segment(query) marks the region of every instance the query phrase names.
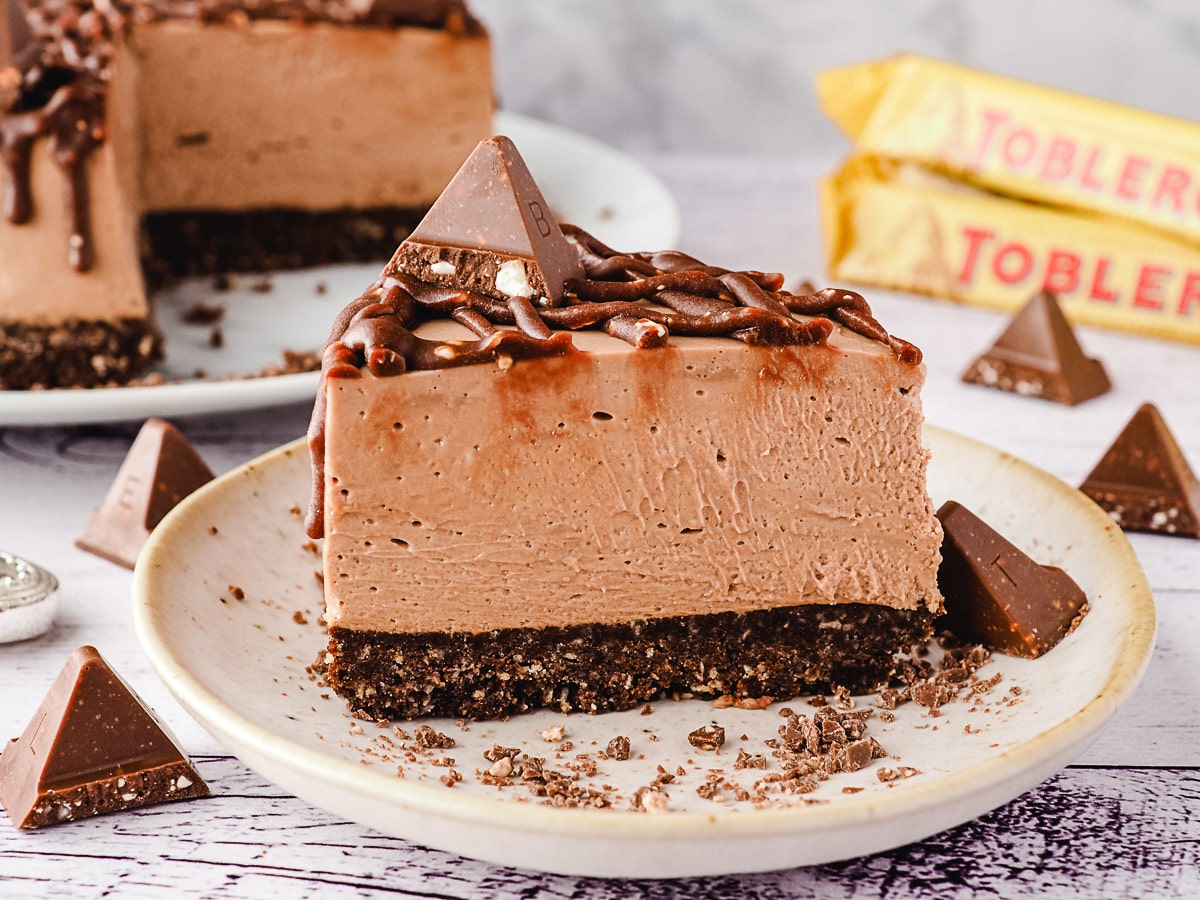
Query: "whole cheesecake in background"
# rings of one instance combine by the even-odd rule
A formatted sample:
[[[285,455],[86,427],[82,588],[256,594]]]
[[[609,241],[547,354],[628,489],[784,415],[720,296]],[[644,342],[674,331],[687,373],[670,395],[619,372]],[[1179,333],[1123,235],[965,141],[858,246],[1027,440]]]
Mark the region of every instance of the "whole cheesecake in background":
[[[386,258],[433,201],[480,138],[490,133],[493,99],[488,36],[459,0],[270,0],[260,3],[213,0],[116,0],[95,4],[78,0],[3,0],[9,24],[0,34],[0,147],[4,201],[0,228],[0,388],[87,386],[125,381],[143,371],[160,352],[146,291],[165,277]]]
[[[786,293],[780,275],[726,271],[675,252],[621,254],[553,218],[511,141],[498,137],[481,144],[373,286],[341,313],[324,354],[322,383],[310,433],[315,480],[307,532],[323,539],[329,681],[358,715],[380,718],[431,715],[493,717],[539,707],[596,712],[629,708],[664,693],[780,698],[837,685],[859,692],[883,685],[898,667],[896,657],[927,641],[942,602],[936,583],[941,530],[926,492],[920,390],[925,374],[918,349],[886,333],[857,294],[838,290]]]

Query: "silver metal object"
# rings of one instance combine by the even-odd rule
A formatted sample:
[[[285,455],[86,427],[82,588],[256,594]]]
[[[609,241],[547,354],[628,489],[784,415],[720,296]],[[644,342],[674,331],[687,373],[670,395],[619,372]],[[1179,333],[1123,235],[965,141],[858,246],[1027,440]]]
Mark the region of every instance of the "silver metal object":
[[[58,600],[58,581],[54,575],[40,566],[0,550],[0,643],[24,640],[40,635],[50,628],[57,610]]]

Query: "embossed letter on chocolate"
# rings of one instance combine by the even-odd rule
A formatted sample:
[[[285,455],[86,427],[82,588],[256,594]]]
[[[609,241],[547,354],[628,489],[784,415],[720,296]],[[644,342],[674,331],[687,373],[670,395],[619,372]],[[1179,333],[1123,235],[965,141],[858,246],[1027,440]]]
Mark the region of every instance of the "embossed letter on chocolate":
[[[945,531],[938,580],[945,602],[945,615],[937,622],[963,640],[978,642],[994,650],[1020,657],[1037,658],[1055,646],[1078,625],[1089,608],[1085,593],[1062,569],[1038,564],[961,504],[948,500],[937,512]]]
[[[209,788],[159,720],[91,646],[75,649],[21,736],[10,741],[0,755],[0,801],[16,827],[33,828],[166,801],[207,796]]]

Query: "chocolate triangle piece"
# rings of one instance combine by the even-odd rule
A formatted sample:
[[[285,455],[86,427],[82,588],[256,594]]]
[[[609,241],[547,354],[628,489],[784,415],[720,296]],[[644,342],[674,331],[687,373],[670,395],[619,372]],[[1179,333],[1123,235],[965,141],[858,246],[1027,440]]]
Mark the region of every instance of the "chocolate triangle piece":
[[[1101,361],[1085,356],[1054,295],[1044,291],[1033,296],[1012,319],[991,348],[973,362],[963,374],[962,381],[1070,405],[1074,405],[1109,391],[1111,383]]]
[[[563,297],[565,280],[583,277],[584,272],[576,250],[569,244],[517,149],[508,137],[499,136],[480,142],[410,237],[400,246],[385,271],[388,275],[404,272],[424,281],[477,291],[501,299],[544,297],[556,304]]]
[[[1157,408],[1146,402],[1136,412],[1081,485],[1079,489],[1101,506],[1123,530],[1151,532],[1200,538],[1200,484]]]
[[[82,646],[73,652],[21,736],[10,741],[0,754],[0,802],[17,828],[32,828],[172,800],[208,796],[210,790],[164,726],[92,646]]]
[[[152,417],[142,426],[101,506],[94,511],[76,544],[79,548],[128,568],[133,568],[139,553],[151,531],[182,499],[213,478],[212,472],[185,437],[171,423]]]
[[[945,613],[936,624],[965,641],[981,643],[995,651],[1026,658],[1037,658],[1055,646],[1078,625],[1089,608],[1085,593],[1062,569],[1038,564],[961,504],[950,500],[936,512],[945,532],[937,583],[945,599]]]
[[[28,23],[26,11],[20,0],[0,0],[5,8],[0,14],[0,70],[8,68],[22,72],[28,69],[36,59],[37,51],[37,41]],[[0,74],[0,91],[3,90],[4,75]]]

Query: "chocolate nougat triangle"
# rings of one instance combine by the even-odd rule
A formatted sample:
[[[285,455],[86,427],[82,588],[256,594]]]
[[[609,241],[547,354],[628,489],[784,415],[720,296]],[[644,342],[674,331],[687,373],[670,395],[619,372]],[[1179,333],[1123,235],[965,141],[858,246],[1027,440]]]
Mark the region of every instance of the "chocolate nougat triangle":
[[[209,788],[163,725],[92,646],[75,649],[21,736],[10,741],[0,755],[0,801],[16,826],[23,828],[39,827],[150,804],[209,795]]]
[[[1112,386],[1102,363],[1085,355],[1054,294],[1044,291],[1035,295],[1015,315],[990,349],[975,360],[962,375],[962,381],[1070,405],[1077,404],[1109,391]]]
[[[129,568],[133,568],[141,549],[150,533],[182,499],[213,478],[212,471],[178,429],[165,420],[151,418],[142,426],[101,506],[95,509],[83,533],[76,543],[79,548]]]
[[[1153,404],[1144,403],[1135,413],[1079,488],[1107,511],[1123,530],[1152,532],[1200,538],[1200,484],[1160,412]]]
[[[575,249],[569,244],[519,152],[508,137],[496,136],[479,144],[409,238],[398,249],[385,273],[405,272],[425,281],[472,289],[501,299],[543,297],[553,301],[561,300],[566,280],[583,277],[583,268]]]
[[[1060,568],[1041,565],[1021,551],[970,510],[955,501],[947,501],[938,511],[944,534],[938,580],[945,602],[945,612],[938,623],[963,640],[982,643],[991,649],[1020,657],[1037,658],[1055,646],[1078,625],[1089,608],[1084,591]]]

